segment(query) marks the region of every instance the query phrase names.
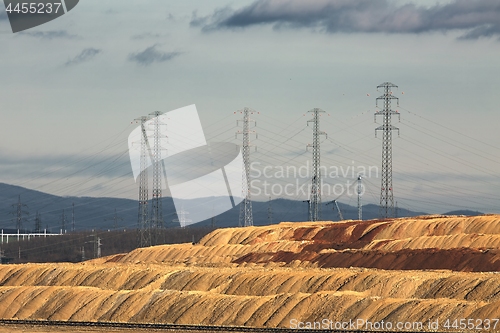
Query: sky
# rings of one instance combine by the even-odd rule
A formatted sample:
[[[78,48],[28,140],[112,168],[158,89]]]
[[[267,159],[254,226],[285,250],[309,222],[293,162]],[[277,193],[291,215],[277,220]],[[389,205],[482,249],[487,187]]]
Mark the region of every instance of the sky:
[[[257,123],[251,158],[255,200],[282,197],[298,200],[307,198],[299,190],[290,195],[279,193],[287,184],[306,185],[310,178],[294,174],[279,174],[282,169],[295,170],[310,163],[312,153],[305,148],[312,140],[309,109],[318,108],[327,111],[321,118],[321,130],[329,134],[321,138],[321,164],[326,168],[325,183],[352,191],[351,184],[363,168],[381,168],[381,133],[375,137],[376,99],[383,93],[376,86],[390,81],[399,87],[392,92],[401,102],[392,108],[401,114],[392,121],[400,130],[393,138],[393,184],[395,201],[403,208],[434,213],[465,209],[500,214],[500,137],[498,133],[500,96],[500,3],[496,0],[408,1],[370,0],[253,0],[247,1],[83,0],[70,12],[46,24],[15,34],[11,31],[4,9],[0,4],[0,110],[3,120],[0,145],[0,181],[63,196],[97,196],[138,198],[128,154],[127,137],[138,125],[134,120],[155,111],[166,112],[196,103],[207,141],[239,143],[237,121],[242,116],[235,112],[248,106],[257,112],[252,117]],[[380,173],[365,176],[363,202],[378,204],[380,193]],[[323,201],[336,200],[355,205],[357,196],[323,192]],[[276,185],[274,192],[264,193],[265,180]]]

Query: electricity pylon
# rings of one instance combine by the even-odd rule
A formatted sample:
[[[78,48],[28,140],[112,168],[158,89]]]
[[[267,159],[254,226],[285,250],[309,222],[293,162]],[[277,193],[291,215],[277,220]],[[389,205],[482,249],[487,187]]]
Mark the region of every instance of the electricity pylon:
[[[361,202],[362,188],[362,177],[360,174],[357,179],[358,184],[357,189],[358,198],[357,196],[358,215],[358,220],[362,220],[362,206]]]
[[[189,212],[185,211],[182,206],[180,210],[180,211],[177,212],[178,218],[179,219],[175,219],[171,222],[178,223],[179,223],[181,228],[185,228],[187,224],[192,222],[192,220],[186,217],[189,215]]]
[[[11,214],[15,215],[16,228],[17,230],[21,230],[23,226],[23,221],[26,220],[23,216],[24,215],[29,215],[29,211],[23,209],[29,207],[27,205],[22,203],[19,194],[18,199],[18,203],[16,204],[11,204],[13,205],[11,206],[17,210],[15,212],[11,212]]]
[[[140,122],[141,131],[140,152],[140,164],[139,187],[139,198],[138,221],[138,228],[139,232],[138,239],[138,246],[141,247],[151,246],[151,233],[148,215],[148,202],[149,198],[148,179],[147,161],[148,155],[148,140],[145,125],[149,118],[147,116],[143,116],[135,120]]]
[[[66,233],[66,225],[67,219],[65,214],[65,210],[63,208],[61,218],[61,233],[64,234]]]
[[[42,223],[41,216],[37,210],[35,220],[35,227],[34,232],[36,233],[40,233],[41,231],[41,225]]]
[[[94,240],[90,242],[92,242],[94,246],[94,258],[100,258],[101,256],[101,246],[102,248],[101,238],[97,236],[97,233],[94,233],[93,238],[94,236]]]
[[[301,201],[304,202],[308,204],[308,212],[307,210],[308,221],[311,221],[311,200],[305,200]]]
[[[243,127],[241,131],[236,132],[236,137],[240,134],[242,134],[242,152],[244,172],[242,179],[242,189],[243,201],[240,207],[239,226],[253,226],[253,219],[250,186],[251,181],[250,178],[250,150],[252,145],[250,143],[250,135],[253,134],[257,135],[255,130],[250,130],[250,123],[253,122],[255,127],[257,126],[256,122],[250,118],[250,115],[258,112],[246,107],[239,113],[243,114],[243,119],[241,120],[237,120],[237,127],[240,121],[243,123]]]
[[[154,236],[154,244],[157,245],[161,243],[161,234],[163,233],[164,223],[163,219],[162,198],[162,151],[166,149],[161,144],[162,133],[161,126],[166,124],[161,123],[160,118],[163,112],[157,111],[149,114],[153,117],[154,134],[152,156],[153,171],[152,194],[151,221],[150,220],[151,227],[155,229]]]
[[[383,131],[382,146],[382,162],[380,208],[380,217],[385,218],[394,217],[394,201],[392,179],[392,131],[397,130],[399,136],[399,129],[391,124],[391,119],[392,115],[400,116],[399,112],[391,110],[391,104],[392,100],[396,100],[399,107],[399,98],[395,97],[392,92],[392,88],[397,88],[398,86],[389,82],[385,82],[378,86],[377,89],[382,88],[384,89],[384,94],[376,99],[376,106],[378,107],[379,100],[383,101],[384,105],[382,110],[375,112],[375,122],[376,120],[376,116],[380,115],[383,116],[383,124],[375,129],[375,137],[378,130]]]
[[[123,221],[123,218],[117,215],[117,211],[115,207],[113,218],[110,219],[106,218],[105,221],[113,220],[113,228],[116,229],[118,228],[118,221]]]
[[[272,199],[273,198],[269,197],[268,208],[268,224],[271,225],[273,220],[273,216],[272,203]]]
[[[313,143],[307,145],[308,148],[312,146],[312,169],[312,183],[310,200],[310,204],[309,221],[317,221],[321,219],[321,189],[320,148],[320,135],[328,136],[326,133],[320,130],[320,114],[326,112],[318,108],[314,108],[314,109],[307,112],[313,113],[313,118],[307,122],[308,126],[311,121],[313,124]]]
[[[75,229],[75,218],[74,203],[72,203],[72,230],[74,233]]]
[[[336,208],[337,209],[337,213],[338,215],[339,221],[343,221],[344,219],[343,215],[338,204],[338,202],[337,200],[333,200],[333,201],[327,203],[326,205],[328,205],[332,204],[332,209],[334,212]]]

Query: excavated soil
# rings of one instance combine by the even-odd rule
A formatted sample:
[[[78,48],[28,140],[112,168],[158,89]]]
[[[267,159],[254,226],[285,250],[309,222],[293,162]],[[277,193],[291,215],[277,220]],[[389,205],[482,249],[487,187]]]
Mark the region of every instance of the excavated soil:
[[[313,322],[322,320],[343,321],[362,319],[374,322],[423,322],[438,320],[469,318],[484,320],[500,317],[500,251],[500,215],[470,217],[450,216],[429,216],[407,219],[362,221],[285,223],[263,227],[219,229],[206,236],[196,245],[188,244],[157,246],[77,264],[32,264],[0,266],[0,318],[84,321],[154,322],[185,324],[231,325],[290,327],[291,321]]]
[[[31,325],[22,325],[0,324],[0,333],[87,333],[98,332],[100,333],[104,332],[109,333],[145,333],[166,332],[164,331],[157,330],[135,329],[122,329],[104,328],[106,329],[98,328],[74,327],[35,326]],[[182,331],[177,331],[177,333],[194,333],[188,331],[180,332]]]

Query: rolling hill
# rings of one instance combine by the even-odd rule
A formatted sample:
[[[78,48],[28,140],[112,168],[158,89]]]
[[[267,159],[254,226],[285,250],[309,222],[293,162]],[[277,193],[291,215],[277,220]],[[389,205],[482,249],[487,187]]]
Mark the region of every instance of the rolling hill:
[[[54,233],[59,233],[62,227],[62,220],[63,210],[66,217],[66,230],[71,231],[72,209],[74,203],[75,217],[75,227],[76,231],[96,229],[125,229],[136,228],[137,223],[138,203],[134,200],[116,198],[72,197],[61,197],[16,186],[0,183],[0,228],[6,230],[15,229],[14,214],[15,208],[11,206],[17,204],[20,195],[22,203],[27,205],[26,210],[31,214],[26,216],[23,227],[31,231],[34,227],[34,220],[37,210],[42,215],[42,228]],[[284,199],[276,199],[269,202],[253,202],[253,213],[255,225],[269,225],[268,210],[271,205],[273,211],[271,223],[278,223],[282,221],[302,221],[307,219],[307,204],[302,202]],[[226,227],[237,226],[240,210],[239,206],[214,218],[217,227]],[[167,227],[176,227],[180,225],[171,221],[178,218],[171,198],[164,198],[162,204],[164,210],[163,214]],[[379,217],[379,206],[368,204],[363,207],[363,219],[371,219]],[[338,203],[345,219],[357,219],[357,208],[343,203]],[[338,213],[332,210],[332,205],[328,206],[324,202],[322,209],[324,219],[338,221]],[[410,211],[406,209],[399,209],[399,216],[417,216],[425,213]],[[212,220],[205,220],[196,225],[204,226],[211,225]],[[113,220],[115,208],[119,217],[117,226]]]

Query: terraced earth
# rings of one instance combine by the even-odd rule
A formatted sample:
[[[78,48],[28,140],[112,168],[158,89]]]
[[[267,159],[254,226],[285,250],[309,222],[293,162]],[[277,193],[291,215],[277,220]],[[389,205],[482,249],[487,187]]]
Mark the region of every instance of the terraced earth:
[[[197,244],[169,245],[138,249],[131,252],[77,264],[32,264],[0,266],[0,318],[76,321],[155,322],[185,324],[262,326],[267,327],[290,327],[292,322],[316,322],[326,319],[337,322],[361,319],[372,322],[419,322],[427,324],[429,320],[444,323],[449,319],[471,318],[480,320],[500,318],[500,215],[471,217],[447,216],[428,216],[404,219],[363,221],[283,223],[274,226],[220,229],[206,236]]]

